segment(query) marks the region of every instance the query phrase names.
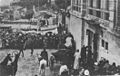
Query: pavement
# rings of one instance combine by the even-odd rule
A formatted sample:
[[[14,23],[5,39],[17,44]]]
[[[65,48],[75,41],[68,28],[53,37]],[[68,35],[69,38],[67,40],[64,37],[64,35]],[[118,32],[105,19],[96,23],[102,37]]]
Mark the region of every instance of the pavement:
[[[36,76],[34,75],[40,76],[39,73],[38,69],[39,65],[37,58],[37,54],[40,54],[42,50],[43,49],[35,49],[34,52],[33,56],[30,55],[31,50],[28,49],[24,51],[25,56],[24,57],[20,56],[18,63],[18,69],[16,75],[17,76]],[[17,50],[8,49],[6,50],[0,50],[0,63],[2,61],[7,54],[8,53],[12,53],[14,51],[19,51]],[[45,72],[45,76],[57,76],[52,72],[50,71],[49,67],[47,67]],[[47,49],[48,53],[48,56],[49,58],[52,52],[55,52],[58,51],[53,49],[49,50],[51,49]],[[57,63],[56,66],[57,68],[55,70],[56,74],[57,74],[59,70],[59,66]]]

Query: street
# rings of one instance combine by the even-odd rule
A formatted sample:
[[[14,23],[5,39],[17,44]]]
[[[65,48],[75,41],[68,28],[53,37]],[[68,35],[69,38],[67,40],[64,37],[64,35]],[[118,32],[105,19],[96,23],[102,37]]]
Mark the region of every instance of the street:
[[[120,0],[0,0],[0,76],[86,76],[115,75],[120,76],[120,60],[117,58],[120,58],[120,6]]]
[[[18,63],[18,69],[16,75],[17,76],[33,76],[38,75],[39,76],[39,72],[38,69],[39,65],[37,59],[37,54],[40,54],[42,50],[43,49],[35,49],[34,51],[34,55],[32,56],[30,56],[30,50],[29,49],[24,51],[25,56],[24,57],[20,56]],[[14,51],[17,51],[15,50],[1,50],[0,53],[0,60],[1,62],[3,58],[4,59],[5,56],[8,52],[11,53]],[[46,69],[46,71],[45,76],[53,76],[52,72],[50,70],[48,66]],[[57,50],[49,50],[47,49],[49,57],[50,57],[51,52],[55,52]],[[59,71],[59,68],[58,69]]]

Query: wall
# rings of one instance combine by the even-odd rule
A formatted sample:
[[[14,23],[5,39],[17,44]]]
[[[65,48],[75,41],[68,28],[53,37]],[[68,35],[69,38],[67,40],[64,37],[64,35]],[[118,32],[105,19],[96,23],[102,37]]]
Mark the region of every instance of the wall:
[[[108,50],[106,50],[103,46],[102,48],[101,42],[100,40],[100,44],[99,48],[100,46],[99,53],[99,60],[102,56],[103,57],[109,60],[109,61],[111,65],[114,61],[117,65],[120,65],[120,59],[119,61],[120,55],[120,38],[116,37],[115,35],[110,33],[106,31],[104,31],[103,39],[102,37],[101,36],[101,40],[104,39],[104,40],[108,42]]]
[[[81,19],[76,17],[76,16],[71,15],[70,21],[70,25],[68,25],[68,29],[73,35],[76,42],[76,49],[79,49],[81,52],[81,43],[82,29],[82,20]],[[69,22],[68,20],[67,22]]]

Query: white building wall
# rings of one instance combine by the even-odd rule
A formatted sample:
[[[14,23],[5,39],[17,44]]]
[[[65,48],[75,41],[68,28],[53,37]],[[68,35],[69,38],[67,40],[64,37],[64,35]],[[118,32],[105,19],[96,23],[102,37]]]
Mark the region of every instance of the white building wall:
[[[117,65],[120,65],[120,59],[119,61],[120,55],[120,38],[119,38],[112,34],[106,31],[104,31],[104,34],[102,38],[101,36],[100,43],[99,49],[100,47],[99,52],[99,60],[102,56],[103,57],[109,60],[109,61],[111,65],[114,61]],[[102,46],[102,41],[101,43],[102,40],[103,38],[107,43],[108,41],[108,50],[107,50],[103,47]]]
[[[88,46],[88,35],[86,34],[88,29],[94,33],[95,33],[96,29],[93,27],[89,27],[92,25],[89,25],[89,24],[85,22],[84,28],[85,26],[84,30],[85,28],[84,33],[84,45],[87,46]]]
[[[68,29],[72,34],[74,37],[76,44],[76,49],[79,49],[81,52],[81,43],[82,29],[82,20],[81,19],[76,17],[77,16],[72,16],[71,14],[70,25],[69,24]],[[68,20],[68,22],[69,22],[69,21]]]

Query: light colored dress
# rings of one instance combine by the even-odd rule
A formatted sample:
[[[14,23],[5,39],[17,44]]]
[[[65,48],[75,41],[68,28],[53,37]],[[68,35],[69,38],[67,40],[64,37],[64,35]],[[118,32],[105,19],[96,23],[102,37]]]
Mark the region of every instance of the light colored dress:
[[[80,54],[81,53],[77,52],[74,54],[75,58],[74,65],[74,69],[78,69],[79,67],[79,62]]]

